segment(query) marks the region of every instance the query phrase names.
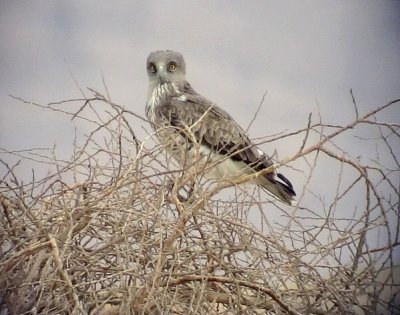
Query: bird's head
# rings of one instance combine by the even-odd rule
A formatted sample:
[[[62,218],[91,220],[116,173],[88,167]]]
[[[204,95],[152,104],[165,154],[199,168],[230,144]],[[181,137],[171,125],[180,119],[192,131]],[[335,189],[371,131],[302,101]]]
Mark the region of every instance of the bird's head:
[[[161,50],[150,53],[147,60],[146,66],[149,79],[149,82],[151,85],[169,83],[180,83],[185,81],[185,73],[186,67],[185,62],[183,57],[180,53],[169,50]]]

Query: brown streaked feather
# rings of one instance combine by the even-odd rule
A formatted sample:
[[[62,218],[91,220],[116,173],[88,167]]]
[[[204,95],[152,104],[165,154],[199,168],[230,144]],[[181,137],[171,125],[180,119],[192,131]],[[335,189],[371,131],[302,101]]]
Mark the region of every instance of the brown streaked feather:
[[[186,86],[186,93],[184,94],[187,100],[183,101],[175,97],[171,97],[162,105],[157,108],[157,111],[167,119],[171,125],[180,128],[185,128],[189,127],[199,143],[211,148],[218,153],[225,155],[230,155],[232,159],[242,161],[251,166],[256,170],[260,170],[270,166],[273,164],[268,157],[261,155],[246,135],[242,128],[232,119],[228,113],[195,92],[191,89],[190,94]],[[186,136],[190,142],[189,137]]]
[[[170,97],[161,105],[157,109],[158,113],[165,117],[169,124],[182,130],[190,127],[193,134],[196,138],[197,142],[210,148],[217,153],[224,155],[229,156],[234,160],[243,162],[251,167],[254,171],[260,171],[273,165],[273,163],[269,157],[261,154],[247,136],[244,131],[233,119],[228,113],[194,91],[188,83],[185,83],[184,89],[186,101],[179,100],[176,96]],[[296,195],[292,185],[288,179],[281,174],[277,173],[278,178],[282,180],[283,184],[275,179],[275,172],[273,172],[264,175],[266,179],[279,186],[291,196]],[[189,143],[192,139],[184,132],[180,133]],[[285,201],[285,196],[283,193],[280,197]],[[275,193],[280,194],[279,189]]]

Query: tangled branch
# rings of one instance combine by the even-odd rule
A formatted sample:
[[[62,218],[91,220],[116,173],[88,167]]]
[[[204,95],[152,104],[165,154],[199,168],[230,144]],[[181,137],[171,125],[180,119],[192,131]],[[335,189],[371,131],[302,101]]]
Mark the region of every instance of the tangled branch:
[[[76,139],[72,160],[59,159],[52,150],[38,148],[21,151],[8,151],[2,147],[0,194],[1,223],[0,300],[2,314],[40,313],[45,314],[331,314],[368,314],[382,312],[399,312],[399,281],[396,277],[400,240],[399,218],[400,168],[398,156],[400,145],[400,124],[382,120],[387,111],[398,111],[399,100],[394,100],[365,114],[360,110],[351,92],[356,118],[340,126],[312,121],[311,115],[302,129],[259,140],[260,145],[293,139],[299,146],[291,157],[281,160],[278,167],[290,167],[297,176],[298,187],[303,186],[297,207],[292,208],[275,201],[257,188],[245,184],[262,173],[241,177],[233,181],[205,181],[195,169],[181,170],[153,140],[154,135],[137,127],[148,122],[145,118],[116,104],[98,92],[91,90],[94,96],[41,105],[14,98],[20,102],[59,112],[74,121],[81,121],[92,127],[86,139]],[[17,176],[16,170],[27,163],[36,167],[44,164],[51,171],[46,177],[26,182]],[[357,150],[349,153],[347,140],[356,137],[377,149],[369,156],[357,156]],[[365,127],[377,137],[361,138],[364,134]],[[332,188],[328,192],[319,190],[322,182]],[[66,105],[79,106],[71,112]],[[329,183],[320,179],[329,174]]]

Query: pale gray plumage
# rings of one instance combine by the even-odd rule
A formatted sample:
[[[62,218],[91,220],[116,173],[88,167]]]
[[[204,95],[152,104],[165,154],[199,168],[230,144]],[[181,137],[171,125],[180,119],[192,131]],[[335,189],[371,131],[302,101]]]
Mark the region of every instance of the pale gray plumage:
[[[237,124],[229,114],[197,93],[185,79],[186,66],[183,57],[180,53],[168,50],[152,52],[147,60],[147,70],[149,78],[149,84],[148,97],[146,105],[146,114],[156,132],[157,136],[168,152],[186,169],[194,163],[204,169],[204,175],[208,178],[233,178],[244,174],[248,175],[272,166],[273,162],[249,140],[242,128]],[[282,201],[288,204],[294,204],[295,193],[292,184],[281,174],[272,171],[262,176],[257,177],[255,184],[260,185]]]

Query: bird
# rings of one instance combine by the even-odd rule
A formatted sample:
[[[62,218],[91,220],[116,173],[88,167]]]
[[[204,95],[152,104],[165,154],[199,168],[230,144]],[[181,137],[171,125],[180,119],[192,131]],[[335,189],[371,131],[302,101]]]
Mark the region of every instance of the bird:
[[[254,174],[259,172],[260,176],[253,176],[252,183],[260,186],[271,195],[286,204],[296,206],[295,198],[296,194],[292,184],[285,176],[277,172],[273,160],[254,144],[235,120],[223,109],[196,92],[186,79],[186,64],[182,54],[171,50],[159,50],[150,53],[147,59],[146,66],[149,82],[145,113],[159,141],[170,155],[185,169],[196,164],[202,170],[204,177],[209,179],[232,180],[240,176]]]

